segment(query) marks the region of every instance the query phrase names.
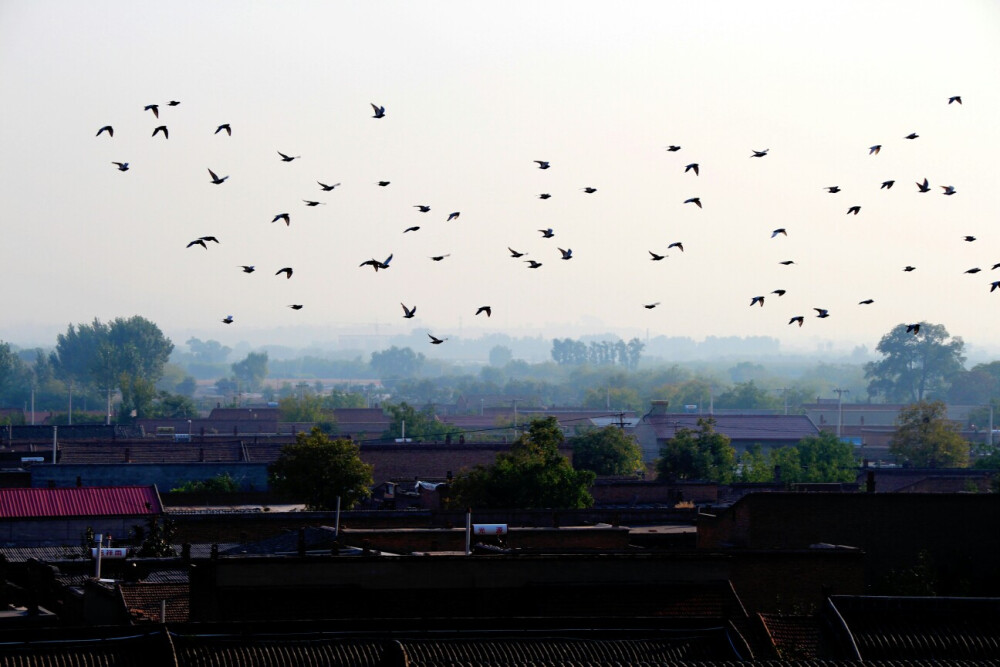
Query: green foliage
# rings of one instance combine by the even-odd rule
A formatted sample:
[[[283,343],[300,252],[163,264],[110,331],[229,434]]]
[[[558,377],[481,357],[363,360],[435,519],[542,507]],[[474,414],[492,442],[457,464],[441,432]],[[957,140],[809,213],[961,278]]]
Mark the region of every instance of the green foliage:
[[[840,482],[852,482],[856,480],[857,462],[854,455],[854,449],[852,443],[840,441],[833,433],[822,432],[817,436],[804,438],[794,447],[799,453],[800,470],[795,472],[798,479],[788,481],[815,483]],[[788,479],[785,475],[783,467],[783,478]]]
[[[186,482],[177,487],[170,490],[171,493],[234,493],[240,490],[237,481],[231,477],[229,473],[226,472],[205,480],[194,480]]]
[[[574,365],[589,364],[597,366],[619,365],[629,369],[636,369],[645,345],[640,339],[634,338],[627,342],[621,340],[613,341],[593,341],[588,345],[581,341],[567,339],[553,339],[551,354],[554,361],[560,365]]]
[[[403,429],[405,423],[405,437],[409,439],[420,439],[443,440],[450,434],[455,435],[461,434],[461,430],[455,427],[436,420],[432,407],[428,406],[419,411],[405,402],[397,405],[386,404],[383,409],[390,414],[391,419],[389,427],[382,435],[383,438],[394,439],[403,437]]]
[[[588,388],[584,395],[582,406],[588,409],[609,409],[641,410],[644,404],[635,390],[627,387],[610,387],[606,388]]]
[[[558,447],[562,440],[562,432],[555,418],[549,417],[532,421],[526,433],[513,443],[510,451],[498,455],[494,464],[489,466],[479,465],[471,470],[461,472],[452,483],[450,489],[453,506],[480,509],[497,509],[586,508],[594,504],[588,490],[596,477],[592,471],[574,470],[568,459],[559,453]]]
[[[380,378],[388,378],[411,377],[416,376],[427,359],[422,353],[415,353],[410,347],[400,348],[393,346],[386,350],[371,353],[370,368]]]
[[[134,553],[136,557],[144,558],[173,557],[177,555],[172,546],[176,538],[176,529],[174,524],[171,520],[166,518],[150,517],[147,521],[146,526],[134,526],[132,530],[134,542],[138,543]]]
[[[214,340],[202,341],[198,338],[192,337],[185,342],[189,348],[195,360],[201,363],[210,364],[224,363],[232,351],[230,347],[223,345],[219,342]]]
[[[279,493],[305,502],[307,509],[319,511],[335,509],[337,496],[341,498],[341,508],[350,509],[371,494],[373,467],[361,460],[359,447],[351,441],[342,439],[332,440],[315,426],[310,433],[298,433],[294,444],[283,447],[278,459],[269,466],[270,483],[273,489]]]
[[[969,461],[969,444],[961,437],[958,426],[946,418],[946,405],[940,401],[914,403],[901,410],[897,418],[897,429],[890,442],[890,453],[907,463],[917,467],[931,468],[966,467]]]
[[[30,390],[32,380],[31,373],[28,367],[12,349],[8,343],[0,341],[0,406],[11,405],[17,405]]]
[[[233,363],[231,367],[234,377],[241,383],[243,391],[255,391],[259,390],[264,379],[268,374],[268,354],[266,351],[261,353],[250,352],[245,359],[239,362]]]
[[[585,433],[570,438],[569,442],[573,449],[573,467],[578,470],[589,470],[600,476],[621,475],[632,475],[644,468],[641,449],[634,439],[615,426],[607,426],[600,429],[592,429]]]
[[[883,337],[876,348],[883,358],[865,365],[865,377],[869,379],[868,396],[881,396],[890,402],[916,403],[930,398],[942,398],[946,395],[950,380],[962,370],[964,343],[960,337],[950,338],[944,325],[921,323],[919,333],[907,333],[905,324],[899,324]]]
[[[891,570],[885,579],[884,585],[886,594],[897,596],[935,596],[937,587],[937,580],[936,569],[931,556],[927,550],[921,550],[917,555],[915,564],[908,568]]]
[[[718,396],[715,400],[715,407],[727,409],[777,409],[781,400],[755,384],[752,379],[746,382],[738,383]]]
[[[513,358],[513,352],[509,347],[498,345],[492,348],[489,353],[489,362],[491,366],[500,367],[506,366]]]
[[[735,468],[735,449],[731,446],[729,437],[714,431],[714,418],[698,419],[699,430],[681,428],[676,431],[674,438],[670,439],[661,450],[661,457],[657,462],[657,471],[659,476],[672,480],[690,480],[697,479],[730,482]]]

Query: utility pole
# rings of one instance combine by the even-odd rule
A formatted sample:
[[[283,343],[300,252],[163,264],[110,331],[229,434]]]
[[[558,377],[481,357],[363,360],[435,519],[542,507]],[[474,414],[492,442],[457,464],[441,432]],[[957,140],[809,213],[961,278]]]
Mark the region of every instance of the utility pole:
[[[836,434],[839,440],[841,436],[843,418],[842,407],[842,402],[843,394],[850,393],[848,389],[835,388],[832,391],[838,394],[838,422]]]

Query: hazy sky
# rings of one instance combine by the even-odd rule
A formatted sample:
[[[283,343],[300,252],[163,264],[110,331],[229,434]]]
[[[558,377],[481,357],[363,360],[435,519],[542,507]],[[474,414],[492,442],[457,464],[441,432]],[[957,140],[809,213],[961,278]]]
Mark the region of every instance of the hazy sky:
[[[2,255],[0,269],[5,291],[0,340],[50,345],[67,324],[139,314],[154,321],[179,344],[191,333],[233,344],[267,330],[269,343],[303,344],[338,328],[396,334],[424,328],[439,337],[532,332],[552,337],[594,332],[680,336],[767,335],[791,347],[829,340],[872,347],[892,326],[905,322],[939,322],[974,346],[994,346],[999,328],[1000,268],[1000,205],[996,163],[1000,147],[1000,6],[995,0],[940,2],[383,2],[101,2],[2,0],[0,4]],[[376,272],[360,262],[391,255],[390,269]],[[206,234],[220,239],[206,250],[186,244]],[[400,302],[418,307],[415,319],[403,320]],[[386,117],[374,120],[370,102],[385,106]],[[914,183],[927,177],[933,191],[921,194]],[[493,317],[473,316],[480,305],[492,305]],[[232,136],[212,133],[222,122],[231,124]],[[169,139],[150,134],[160,124],[169,127]],[[230,179],[213,186],[207,168]],[[755,295],[766,295],[764,308],[748,306]],[[287,265],[295,270],[291,280],[274,274]],[[787,323],[796,314],[807,317],[802,328]],[[290,212],[291,226],[270,220]],[[563,261],[557,248],[572,249],[572,260]],[[323,193],[316,181],[342,185]],[[94,133],[110,123],[115,137]],[[159,120],[143,106],[159,103]],[[277,151],[302,158],[282,163]],[[529,254],[511,259],[508,247]],[[701,175],[683,170],[696,161]]]

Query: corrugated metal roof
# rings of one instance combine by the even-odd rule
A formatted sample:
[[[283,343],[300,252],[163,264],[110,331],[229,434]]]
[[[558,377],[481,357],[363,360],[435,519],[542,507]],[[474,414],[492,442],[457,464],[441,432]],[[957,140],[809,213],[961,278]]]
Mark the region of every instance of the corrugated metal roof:
[[[120,487],[28,488],[14,488],[0,489],[0,518],[39,518],[54,517],[159,515],[163,512],[156,486],[124,486]]]
[[[672,439],[676,431],[682,428],[696,430],[700,428],[697,424],[699,419],[711,418],[715,420],[714,430],[736,440],[780,440],[797,441],[805,437],[817,436],[820,432],[807,417],[799,415],[719,415],[671,414],[645,416],[640,424],[647,424],[653,428],[658,439]]]

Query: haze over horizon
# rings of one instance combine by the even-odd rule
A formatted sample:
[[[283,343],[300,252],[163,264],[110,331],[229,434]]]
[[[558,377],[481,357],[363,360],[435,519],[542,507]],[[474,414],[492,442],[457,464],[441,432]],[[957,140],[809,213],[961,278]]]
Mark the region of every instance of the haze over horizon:
[[[995,350],[1000,276],[1000,196],[993,167],[1000,144],[1000,5],[990,2],[848,2],[821,8],[791,1],[697,3],[510,3],[502,8],[457,2],[295,2],[267,4],[177,2],[161,7],[116,1],[89,3],[13,1],[0,5],[0,60],[8,102],[0,108],[0,138],[9,158],[0,165],[6,207],[0,272],[8,288],[0,339],[24,346],[51,345],[67,325],[141,314],[181,345],[188,337],[304,347],[342,331],[397,336],[420,330],[455,339],[497,334],[553,338],[612,332],[624,337],[769,336],[789,350],[873,348],[898,323],[933,321],[978,351]],[[391,255],[390,267],[377,272],[359,263]],[[188,242],[210,234],[221,242],[187,248]],[[403,320],[400,302],[418,307],[414,319]],[[151,135],[160,124],[169,127],[169,139]],[[274,273],[285,265],[295,268],[290,280]],[[372,102],[385,107],[385,118],[373,118]],[[932,191],[920,194],[915,184],[926,177]],[[230,179],[214,186],[206,169]],[[748,306],[756,295],[766,295],[764,307]],[[557,248],[572,248],[572,260],[563,261]],[[270,220],[287,211],[292,224]],[[488,303],[493,317],[473,314]]]

